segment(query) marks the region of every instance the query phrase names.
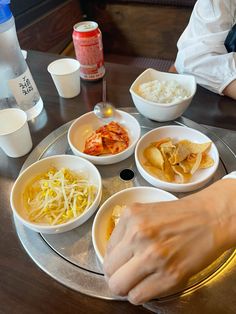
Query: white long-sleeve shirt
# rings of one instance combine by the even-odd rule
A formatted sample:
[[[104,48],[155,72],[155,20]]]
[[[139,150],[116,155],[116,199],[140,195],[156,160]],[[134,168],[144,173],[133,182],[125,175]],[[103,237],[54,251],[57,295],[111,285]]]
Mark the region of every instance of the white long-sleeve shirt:
[[[224,45],[225,40],[231,27],[236,23],[236,0],[198,0],[195,5],[188,25],[177,43],[178,52],[175,64],[178,73],[191,74],[195,76],[198,84],[216,93],[222,94],[222,92],[226,86],[236,78],[236,52],[228,53]]]

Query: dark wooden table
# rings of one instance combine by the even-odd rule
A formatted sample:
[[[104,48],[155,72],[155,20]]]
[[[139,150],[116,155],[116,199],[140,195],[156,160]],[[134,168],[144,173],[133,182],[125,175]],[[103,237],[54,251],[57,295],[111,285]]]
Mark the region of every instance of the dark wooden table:
[[[27,156],[17,159],[9,158],[0,151],[0,310],[0,314],[52,313],[150,313],[145,308],[133,306],[126,302],[106,301],[86,296],[65,287],[54,280],[37,267],[24,250],[16,234],[9,200],[10,190]],[[63,99],[59,97],[47,70],[47,65],[59,56],[31,51],[28,55],[27,60],[44,102],[44,110],[30,125],[34,147],[51,132],[63,124],[92,109],[102,96],[102,86],[101,81],[93,82],[81,82],[82,88],[80,95],[73,99]],[[231,130],[236,130],[236,102],[227,98],[216,95],[198,86],[198,90],[189,108],[183,115],[197,122]],[[129,91],[129,87],[134,80],[143,70],[142,68],[132,68],[127,65],[106,64],[108,89],[107,94],[108,99],[118,107],[133,106]]]

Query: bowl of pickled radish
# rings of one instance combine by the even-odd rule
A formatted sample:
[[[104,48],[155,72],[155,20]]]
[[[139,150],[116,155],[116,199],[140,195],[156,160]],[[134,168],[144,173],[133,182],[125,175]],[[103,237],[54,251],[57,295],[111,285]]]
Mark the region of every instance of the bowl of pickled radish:
[[[100,174],[96,167],[89,161],[77,156],[69,155],[55,155],[40,160],[34,163],[20,173],[12,188],[10,198],[11,207],[14,214],[25,226],[37,232],[49,234],[62,233],[74,229],[87,221],[94,213],[98,207],[101,199],[102,191],[102,183]]]

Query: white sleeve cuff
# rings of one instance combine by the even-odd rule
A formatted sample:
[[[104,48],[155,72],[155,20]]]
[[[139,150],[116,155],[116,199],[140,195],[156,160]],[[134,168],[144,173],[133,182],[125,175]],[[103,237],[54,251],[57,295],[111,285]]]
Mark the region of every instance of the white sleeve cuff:
[[[232,84],[232,81],[236,80],[236,74],[234,74],[234,75],[230,77],[227,81],[225,81],[219,89],[219,94],[223,95],[223,91],[231,82]]]
[[[230,173],[223,177],[223,179],[236,179],[236,171],[234,171]]]

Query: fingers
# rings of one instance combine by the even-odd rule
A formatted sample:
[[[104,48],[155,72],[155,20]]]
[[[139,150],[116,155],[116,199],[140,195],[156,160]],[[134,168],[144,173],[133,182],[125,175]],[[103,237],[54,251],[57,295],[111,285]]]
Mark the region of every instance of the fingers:
[[[131,246],[128,245],[124,246],[122,242],[118,243],[117,246],[113,249],[112,254],[106,254],[104,260],[103,268],[104,270],[105,276],[109,278],[112,274],[116,272],[120,267],[128,262],[133,256],[133,254]]]
[[[154,298],[157,297],[160,292],[160,287],[166,291],[169,287],[170,286],[165,283],[161,282],[160,278],[160,274],[156,273],[147,277],[129,292],[128,297],[129,302],[136,305],[145,303],[145,302]]]
[[[141,282],[147,277],[151,274],[157,272],[161,272],[165,273],[165,269],[168,267],[168,263],[172,258],[172,252],[169,251],[168,247],[163,247],[154,243],[146,248],[134,253],[136,254],[122,263],[123,253],[121,258],[117,254],[116,260],[112,260],[108,258],[108,264],[111,260],[114,264],[113,265],[107,264],[107,268],[110,276],[108,283],[111,290],[114,294],[123,296],[128,294],[133,288]]]
[[[145,264],[145,257],[144,257],[140,255],[139,256],[135,255],[137,256],[134,256],[125,263],[113,273],[108,282],[110,288],[113,293],[123,296],[129,294],[127,293],[131,290],[141,281],[147,276],[155,270],[156,265],[153,265],[153,263],[148,264],[147,261]]]
[[[129,291],[128,296],[128,301],[136,305],[142,304],[152,299],[160,297],[169,295],[175,293],[177,286],[185,287],[185,280],[182,281],[179,273],[175,271],[171,273],[167,272],[163,272],[163,270],[159,271],[161,272],[156,272],[148,276],[138,284],[134,288]]]
[[[211,219],[208,223],[208,218],[212,216],[202,210],[202,204],[199,208],[199,201],[195,197],[191,199],[153,204],[134,204],[127,208],[112,234],[104,261],[104,269],[105,273],[108,277],[108,283],[110,288],[113,293],[122,296],[127,295],[130,302],[134,304],[141,304],[153,298],[171,294],[176,292],[177,287],[183,288],[183,285],[189,277],[204,267],[219,254],[219,248],[214,247],[215,242]]]
[[[124,212],[127,211],[127,207],[126,207],[123,212],[118,223],[114,229],[109,240],[106,250],[106,255],[110,253],[113,249],[122,239],[125,233],[127,225],[127,222],[124,218],[123,220]]]
[[[150,257],[147,261],[147,256],[138,256],[134,256],[114,272],[108,281],[109,289],[116,295],[123,296],[127,295],[130,302],[134,304],[141,304],[154,298],[165,296],[176,292],[176,288],[179,287],[183,288],[187,278],[185,272],[180,270],[186,266],[180,262],[173,263],[168,267],[168,263],[161,258],[157,260]]]
[[[107,277],[111,276],[119,267],[125,263],[131,258],[132,258],[133,254],[131,245],[127,245],[124,240],[125,239],[126,229],[126,224],[124,220],[120,219],[119,223],[116,226],[112,233],[109,241],[107,246],[106,253],[104,259],[103,267],[106,278]]]
[[[159,233],[156,224],[153,225],[153,220],[147,221],[145,217],[141,217],[144,219],[139,220],[139,213],[142,208],[141,204],[135,205],[137,206],[132,206],[125,211],[127,212],[123,214],[118,224],[114,230],[111,237],[109,242],[104,260],[104,270],[105,276],[109,278],[111,276],[122,266],[127,263],[133,256],[138,254],[140,260],[142,255],[145,258],[144,250],[145,252],[147,246],[151,249],[148,251],[153,251],[152,255],[156,257],[159,253],[161,258],[163,254],[165,257],[169,254],[164,252],[167,248],[162,247],[159,245],[157,245],[156,238]],[[140,263],[140,268],[144,269],[145,264],[149,265],[150,261],[149,260]],[[130,273],[135,277],[136,271]],[[145,211],[145,215],[147,214]]]

